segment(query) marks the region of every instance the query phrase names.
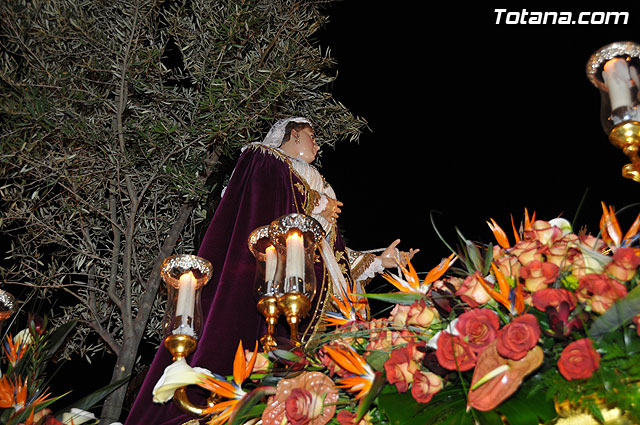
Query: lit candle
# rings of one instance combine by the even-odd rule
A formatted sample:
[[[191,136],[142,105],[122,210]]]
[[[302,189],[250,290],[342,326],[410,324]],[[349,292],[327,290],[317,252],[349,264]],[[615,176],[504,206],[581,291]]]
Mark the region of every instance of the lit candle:
[[[275,277],[277,262],[277,255],[275,247],[270,246],[266,248],[265,255],[266,255],[265,264],[266,262],[265,269],[265,282],[269,283],[273,281]]]
[[[625,59],[615,58],[607,62],[604,67],[603,78],[609,92],[609,96],[611,104],[611,109],[612,111],[620,107],[626,106],[628,107],[632,105],[631,92],[631,83],[628,64]]]
[[[188,317],[193,317],[194,313],[196,283],[196,279],[191,271],[180,276],[179,283],[178,297],[176,311],[176,316],[182,316],[183,324],[187,316]]]
[[[293,277],[300,278],[304,278],[304,249],[302,235],[297,232],[293,232],[290,236],[287,237],[286,244],[286,265],[285,270],[286,278]]]

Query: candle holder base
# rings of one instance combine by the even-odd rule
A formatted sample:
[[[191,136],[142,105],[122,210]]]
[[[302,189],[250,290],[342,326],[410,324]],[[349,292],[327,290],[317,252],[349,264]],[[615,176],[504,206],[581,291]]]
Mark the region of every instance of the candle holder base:
[[[259,340],[265,352],[271,351],[277,347],[277,343],[274,335],[277,322],[280,315],[280,311],[278,307],[278,299],[274,296],[265,296],[260,298],[257,305],[258,311],[264,316],[267,323],[267,333]]]
[[[188,357],[195,349],[197,345],[197,340],[191,336],[183,334],[173,334],[166,337],[164,341],[164,345],[166,349],[170,352],[174,361],[184,358]]]
[[[298,335],[298,326],[301,319],[307,315],[311,305],[309,298],[303,294],[298,292],[291,292],[283,295],[278,298],[278,307],[280,310],[286,317],[290,327],[291,333],[291,341],[300,346],[300,341]]]
[[[638,154],[640,149],[640,122],[636,121],[625,121],[614,127],[609,134],[609,139],[613,145],[619,148],[632,162],[622,167],[622,176],[640,183],[640,158]]]
[[[186,391],[186,387],[179,387],[174,393],[174,402],[178,407],[181,410],[186,413],[198,417],[202,417],[205,413],[205,409],[212,407],[217,403],[223,399],[215,393],[213,391],[210,397],[208,397],[206,406],[199,406],[192,403],[189,399]]]

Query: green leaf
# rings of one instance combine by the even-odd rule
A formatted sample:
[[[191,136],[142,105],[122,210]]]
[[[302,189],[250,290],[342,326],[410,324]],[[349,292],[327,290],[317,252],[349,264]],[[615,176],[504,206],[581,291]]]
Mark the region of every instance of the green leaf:
[[[64,341],[76,324],[78,320],[72,320],[59,326],[51,335],[48,339],[50,345],[45,359],[46,360],[50,359],[56,352],[64,342]]]
[[[276,387],[266,386],[262,386],[254,389],[250,392],[242,397],[229,419],[229,425],[239,425],[245,423],[251,412],[261,399],[267,396],[274,395],[276,391]]]
[[[68,411],[72,408],[78,408],[87,411],[97,404],[118,388],[127,383],[130,377],[130,375],[122,379],[103,387],[84,397],[73,403],[65,408],[60,410],[55,416],[58,417],[64,412]]]
[[[595,319],[589,331],[589,337],[595,340],[599,340],[605,335],[615,330],[626,323],[630,322],[634,316],[640,313],[640,285],[629,292],[626,297],[617,301],[603,314]]]
[[[364,294],[365,297],[372,299],[388,302],[396,304],[407,305],[411,305],[416,301],[424,298],[424,294],[418,293],[403,293],[400,292],[396,293],[374,294]]]
[[[384,387],[387,382],[387,378],[384,373],[380,372],[376,372],[376,376],[373,380],[370,391],[365,396],[360,399],[360,403],[358,405],[358,413],[354,422],[357,423],[366,415],[369,409],[380,393]]]

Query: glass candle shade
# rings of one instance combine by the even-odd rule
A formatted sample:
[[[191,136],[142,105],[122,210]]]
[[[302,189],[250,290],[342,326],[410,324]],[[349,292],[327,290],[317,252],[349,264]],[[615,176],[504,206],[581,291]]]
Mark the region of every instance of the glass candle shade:
[[[277,248],[273,245],[269,236],[269,225],[265,225],[254,230],[250,235],[248,241],[249,249],[256,259],[255,290],[259,299],[265,296],[278,296],[280,292],[280,287],[281,281],[276,280],[276,271],[278,267],[278,262],[283,260],[278,254]]]
[[[197,340],[199,338],[202,327],[202,313],[200,301],[201,288],[208,282],[212,274],[212,267],[209,261],[194,255],[177,255],[166,258],[161,265],[161,276],[167,286],[168,296],[163,325],[164,336],[175,335],[187,335]]]
[[[624,177],[640,182],[640,161],[638,154],[640,147],[640,109],[638,103],[638,98],[640,83],[640,45],[630,42],[616,42],[603,47],[593,54],[587,64],[587,75],[592,84],[599,89],[601,98],[600,117],[600,122],[611,143],[622,150],[624,154],[628,156],[632,163],[623,166],[622,173]]]
[[[294,213],[281,217],[270,224],[269,229],[270,239],[278,254],[279,259],[275,273],[275,280],[280,282],[279,292],[283,294],[290,293],[300,293],[310,300],[314,296],[316,288],[316,280],[314,263],[317,244],[324,238],[324,231],[318,221],[307,215]]]
[[[10,293],[0,289],[0,323],[1,323],[8,318],[15,312],[16,308],[16,302],[14,297]]]

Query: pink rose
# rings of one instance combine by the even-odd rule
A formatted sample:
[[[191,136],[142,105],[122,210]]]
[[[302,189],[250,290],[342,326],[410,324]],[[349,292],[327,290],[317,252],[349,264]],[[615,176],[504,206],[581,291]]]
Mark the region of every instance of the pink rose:
[[[548,284],[554,282],[558,275],[559,271],[559,267],[552,263],[544,262],[537,260],[533,260],[520,268],[520,276],[525,282],[525,286],[529,292],[534,292],[546,288]]]
[[[441,331],[437,343],[436,356],[441,366],[446,369],[451,370],[455,370],[466,371],[472,369],[476,363],[476,355],[468,344],[461,337],[452,335],[445,331]]]
[[[500,324],[498,317],[493,311],[486,309],[473,309],[460,315],[456,324],[456,329],[458,330],[459,336],[468,342],[470,348],[477,354],[483,351],[488,344],[496,338]]]
[[[487,303],[492,299],[491,295],[486,291],[480,282],[476,274],[472,274],[466,278],[456,292],[456,295],[470,306],[474,308]]]
[[[421,403],[426,403],[430,401],[434,394],[438,393],[442,389],[443,385],[442,378],[434,373],[417,370],[413,375],[413,382],[411,390],[411,394],[415,400]]]
[[[615,280],[603,274],[597,274],[591,273],[584,276],[579,280],[578,287],[576,294],[579,300],[590,303],[592,311],[601,314],[608,310],[615,301],[626,296],[627,292],[626,287]]]
[[[525,314],[515,318],[508,324],[503,327],[499,332],[497,338],[497,351],[502,356],[514,360],[518,360],[524,357],[531,349],[537,345],[541,331],[537,320],[535,316],[531,314]]]
[[[605,268],[605,272],[612,276],[614,278],[620,281],[628,281],[634,276],[640,263],[640,252],[630,248],[617,248],[612,256],[612,260]]]
[[[583,338],[570,343],[562,352],[558,364],[558,368],[561,374],[568,380],[585,379],[591,377],[594,371],[599,368],[600,356],[595,350],[591,340],[587,338]]]

